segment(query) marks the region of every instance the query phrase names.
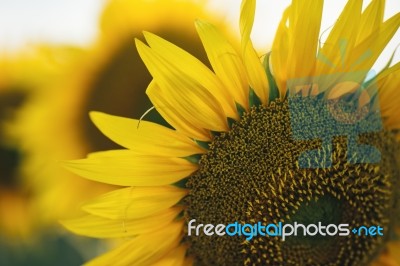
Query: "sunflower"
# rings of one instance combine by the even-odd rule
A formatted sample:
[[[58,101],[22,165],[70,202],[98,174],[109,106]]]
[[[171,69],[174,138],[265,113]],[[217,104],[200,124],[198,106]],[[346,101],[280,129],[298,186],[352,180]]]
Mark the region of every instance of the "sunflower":
[[[399,210],[399,135],[400,121],[397,110],[400,63],[387,67],[372,77],[369,71],[385,46],[399,28],[400,13],[383,22],[384,1],[373,0],[363,12],[361,0],[349,0],[323,44],[319,45],[323,1],[294,0],[284,13],[276,34],[271,51],[260,60],[250,38],[255,13],[255,0],[243,0],[240,17],[241,49],[238,53],[212,24],[197,19],[195,25],[211,65],[211,70],[188,53],[169,42],[151,33],[143,33],[148,45],[136,39],[137,49],[153,78],[146,92],[155,108],[172,128],[142,120],[137,120],[95,112],[90,113],[91,119],[103,134],[124,148],[93,153],[84,159],[65,162],[66,167],[85,178],[123,187],[84,204],[85,216],[62,223],[74,233],[100,238],[123,238],[123,243],[119,247],[91,261],[88,265],[366,265],[382,253],[396,232]],[[260,223],[302,223],[349,224],[357,227],[378,225],[384,228],[384,237],[353,235],[345,237],[298,237],[283,241],[276,237],[254,236],[250,241],[244,236],[189,235],[188,226],[193,219],[199,224]]]
[[[70,242],[79,238],[71,234],[60,233],[60,226],[53,221],[51,226],[47,223],[43,223],[42,213],[37,211],[35,202],[41,187],[47,184],[43,182],[34,182],[32,173],[24,172],[24,166],[28,156],[20,138],[14,129],[14,125],[18,119],[20,113],[32,99],[40,95],[43,87],[53,82],[60,69],[47,61],[41,51],[49,47],[38,44],[30,47],[26,47],[14,52],[4,52],[0,62],[1,69],[0,76],[0,265],[51,265],[59,262],[60,258],[68,257],[68,262],[78,264],[85,260]],[[83,242],[88,242],[84,238]],[[95,242],[91,239],[90,243]]]
[[[35,223],[37,222],[31,214],[32,210],[31,200],[35,190],[27,184],[26,178],[20,171],[24,159],[24,155],[22,150],[20,144],[12,133],[8,129],[8,125],[16,119],[18,110],[22,107],[32,92],[32,88],[35,88],[44,83],[42,76],[51,72],[35,51],[25,51],[12,54],[5,54],[0,63],[2,70],[0,74],[0,239],[5,238],[22,240],[32,233]],[[27,71],[36,65],[35,71]]]
[[[100,33],[89,54],[86,67],[76,75],[79,80],[77,85],[68,83],[67,88],[78,87],[77,91],[82,92],[75,124],[79,125],[76,130],[82,135],[82,144],[87,145],[90,152],[98,150],[113,149],[120,147],[99,133],[87,114],[91,110],[97,110],[121,116],[140,116],[153,106],[145,93],[145,89],[151,78],[145,66],[140,60],[140,56],[132,43],[135,38],[142,38],[142,29],[144,28],[178,42],[203,62],[207,62],[207,57],[197,36],[195,29],[189,25],[197,16],[211,18],[200,4],[194,1],[168,0],[149,1],[145,0],[134,1],[126,0],[109,0],[104,9],[99,20]],[[147,113],[147,119],[166,125],[164,120],[155,109]],[[226,31],[226,26],[219,21],[218,25]],[[111,97],[114,101],[108,101]]]
[[[18,145],[18,150],[23,156],[17,170],[22,179],[23,185],[31,190],[29,202],[32,219],[23,219],[32,224],[34,219],[37,227],[35,231],[39,233],[42,229],[56,226],[59,218],[72,217],[67,213],[77,208],[70,206],[78,203],[78,199],[82,199],[85,195],[98,195],[107,191],[103,189],[96,194],[95,183],[80,179],[74,175],[55,165],[54,161],[67,155],[76,158],[87,152],[80,145],[76,144],[78,139],[75,132],[70,130],[70,115],[64,112],[60,112],[58,108],[71,107],[76,100],[72,97],[67,97],[67,93],[61,89],[59,84],[63,83],[77,68],[87,53],[83,49],[69,46],[52,46],[42,44],[33,48],[37,62],[33,62],[29,67],[19,71],[14,71],[13,74],[29,80],[25,83],[28,96],[16,113],[14,119],[7,124],[7,131]],[[54,194],[58,193],[59,186],[70,190],[74,189],[74,194],[66,196],[57,201],[57,208],[54,208]],[[92,186],[92,193],[79,193],[79,189],[88,187],[89,182]],[[34,78],[39,81],[34,82],[33,78],[28,79],[28,74],[35,73]],[[58,120],[53,117],[57,110]],[[64,120],[64,124],[55,122]],[[44,121],[51,121],[51,123],[44,123]]]
[[[154,32],[178,40],[200,58],[207,60],[200,41],[196,39],[196,31],[188,25],[197,17],[206,15],[203,7],[191,1],[183,1],[111,0],[106,3],[99,19],[99,33],[94,42],[84,48],[72,47],[49,47],[41,52],[47,60],[63,70],[58,77],[39,89],[19,113],[18,120],[12,129],[20,140],[27,156],[22,171],[31,177],[28,181],[39,190],[33,202],[39,217],[47,223],[52,224],[57,220],[76,216],[79,212],[76,207],[78,203],[108,191],[114,187],[80,178],[57,165],[53,162],[64,158],[80,158],[89,152],[101,149],[114,149],[120,147],[98,132],[89,119],[88,110],[95,109],[123,116],[133,115],[139,116],[152,106],[144,92],[145,86],[152,80],[132,43],[134,38],[139,36],[143,27],[149,28]],[[163,119],[154,111],[150,111],[147,117],[163,124]],[[172,35],[179,30],[179,35]],[[52,121],[45,124],[41,121]],[[64,194],[61,200],[59,194]],[[108,101],[111,97],[115,101]]]

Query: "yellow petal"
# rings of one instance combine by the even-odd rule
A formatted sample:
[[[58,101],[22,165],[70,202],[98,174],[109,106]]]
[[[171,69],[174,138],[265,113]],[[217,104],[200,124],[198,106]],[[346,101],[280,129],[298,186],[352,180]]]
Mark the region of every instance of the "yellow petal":
[[[106,265],[125,266],[150,265],[158,261],[172,250],[177,248],[182,237],[182,232],[183,222],[175,222],[161,229],[148,234],[141,235],[123,244],[117,248],[97,258],[84,265],[89,266],[102,266]]]
[[[319,34],[321,22],[323,5],[323,0],[312,1],[302,0],[294,0],[289,8],[285,10],[274,41],[271,56],[271,60],[273,71],[276,76],[277,83],[281,93],[281,97],[285,97],[288,84],[285,82],[289,81],[291,86],[293,82],[289,79],[295,79],[302,78],[304,84],[308,84],[312,82],[315,69]]]
[[[62,221],[62,225],[76,234],[81,235],[98,238],[116,238],[129,237],[153,232],[169,225],[177,216],[181,212],[182,208],[170,208],[154,215],[138,219],[118,219],[114,220],[92,215],[86,215],[79,218]]]
[[[255,0],[243,0],[242,3],[240,17],[240,29],[242,41],[241,43],[242,49],[242,54],[247,76],[250,86],[255,92],[260,99],[262,103],[267,104],[269,97],[269,86],[265,71],[262,66],[261,61],[256,52],[251,41],[250,37],[254,21],[255,7]]]
[[[379,94],[379,98],[380,108],[381,114],[384,119],[384,123],[387,129],[400,129],[400,111],[399,107],[400,99],[400,81],[399,77],[400,73],[400,63],[397,63],[396,65],[386,70],[378,76],[376,81],[378,89]]]
[[[155,108],[170,125],[174,128],[180,133],[194,139],[204,141],[209,141],[211,138],[209,131],[199,127],[194,121],[190,121],[173,106],[160,92],[161,89],[154,80],[149,84],[146,92]]]
[[[392,109],[390,113],[391,113],[389,118],[384,120],[384,124],[387,129],[394,130],[400,130],[400,118],[399,120],[400,114],[398,107],[397,109]]]
[[[356,42],[356,46],[357,45],[363,41],[372,33],[378,30],[381,25],[383,21],[384,10],[385,4],[385,0],[373,0],[368,6],[362,14],[361,17],[360,26]]]
[[[287,8],[284,12],[276,33],[273,44],[271,54],[271,67],[272,73],[275,79],[280,92],[281,97],[284,97],[286,93],[287,87],[286,83],[287,79],[287,71],[289,48],[289,34],[287,26],[286,26],[291,8]]]
[[[367,70],[371,69],[373,65],[381,53],[393,36],[397,31],[400,25],[400,12],[398,14],[392,17],[383,23],[380,27],[380,29],[374,32],[367,38],[361,43],[354,48],[354,50],[348,60],[348,64],[353,71],[358,70]]]
[[[88,179],[104,183],[125,186],[160,186],[174,183],[188,176],[196,170],[197,166],[184,159],[161,157],[146,155],[140,155],[128,150],[121,150],[98,153],[85,159],[68,161],[62,163],[66,168],[79,175]],[[107,155],[112,152],[112,156]]]
[[[115,142],[120,145],[141,154],[174,157],[180,157],[193,155],[206,152],[193,141],[175,131],[160,125],[142,120],[142,121],[121,117],[109,115],[104,113],[96,112],[91,112],[90,116],[95,125],[99,128],[102,133]]]
[[[198,33],[200,37],[214,71],[224,84],[225,86],[233,96],[235,101],[247,109],[249,104],[249,85],[246,76],[246,70],[240,57],[231,45],[220,33],[214,25],[203,21],[197,20],[195,24]]]
[[[144,32],[144,35],[150,47],[160,55],[168,62],[184,73],[188,77],[201,85],[215,96],[215,97],[221,104],[225,112],[226,117],[238,118],[233,96],[230,92],[229,88],[226,88],[210,69],[200,61],[189,53],[169,42],[155,35],[148,32]]]
[[[289,10],[289,37],[289,48],[288,65],[287,63],[288,78],[299,78],[308,77],[313,74],[315,65],[317,50],[320,29],[323,5],[324,1],[320,0],[308,1],[310,0],[293,0],[291,7]]]
[[[184,264],[185,260],[185,256],[187,249],[188,248],[184,246],[180,246],[172,250],[161,259],[152,265],[153,266],[187,266],[187,264]]]
[[[378,75],[375,79],[375,81],[379,83],[379,82],[383,82],[387,77],[387,76],[399,71],[400,71],[400,62],[399,62],[394,65],[390,67],[385,69],[381,72]]]
[[[179,202],[187,193],[187,191],[173,186],[163,186],[161,187],[130,187],[116,190],[103,195],[89,202],[85,203],[82,207],[83,210],[91,214],[111,219],[136,219],[146,217],[171,207]]]
[[[320,74],[336,73],[340,67],[340,71],[348,70],[344,64],[347,60],[353,50],[359,30],[362,7],[362,0],[349,0],[334,26],[327,39],[319,52],[333,64],[331,65],[321,60],[317,60],[317,73]]]
[[[159,52],[150,48],[140,41],[136,39],[136,46],[141,57],[160,89],[158,93],[163,97],[171,104],[170,108],[174,108],[178,112],[201,128],[209,129],[215,131],[227,131],[229,128],[227,122],[226,115],[220,103],[201,82],[189,76],[181,69],[161,56]],[[188,65],[183,68],[190,68],[194,66]]]

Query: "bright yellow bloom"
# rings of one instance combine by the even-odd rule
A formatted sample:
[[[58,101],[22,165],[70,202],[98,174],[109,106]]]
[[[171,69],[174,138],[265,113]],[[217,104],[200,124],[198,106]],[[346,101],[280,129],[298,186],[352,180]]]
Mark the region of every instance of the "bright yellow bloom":
[[[14,53],[5,53],[0,61],[1,70],[0,75],[0,265],[50,265],[58,262],[61,258],[68,257],[69,262],[78,264],[85,260],[72,243],[87,243],[87,240],[66,233],[54,217],[52,210],[57,207],[63,208],[64,198],[58,195],[57,201],[53,201],[51,208],[43,210],[38,203],[42,197],[41,193],[47,190],[49,185],[53,183],[53,175],[58,173],[57,177],[74,176],[76,188],[82,183],[95,183],[87,180],[83,181],[60,167],[52,167],[54,160],[53,154],[48,154],[50,147],[54,148],[56,141],[48,131],[52,122],[49,117],[38,119],[37,114],[45,111],[56,103],[54,101],[46,102],[47,97],[55,94],[49,89],[67,72],[68,66],[77,51],[73,51],[64,47],[55,48],[42,44],[24,48]],[[71,155],[72,146],[62,151]],[[29,118],[24,125],[19,125],[23,118]],[[40,143],[33,141],[45,138],[47,142]],[[91,248],[86,250],[88,254],[95,254]],[[38,154],[45,154],[45,157],[34,157]],[[58,50],[54,54],[49,51]],[[90,243],[99,242],[90,240]],[[50,56],[57,54],[56,58]],[[22,135],[20,129],[25,133]],[[71,217],[65,215],[61,217]]]
[[[49,238],[57,238],[62,245],[63,237],[72,238],[64,233],[60,237],[58,220],[75,216],[80,212],[75,205],[116,187],[80,178],[56,164],[58,160],[68,158],[79,158],[94,150],[107,149],[118,147],[97,131],[88,118],[88,110],[95,109],[111,112],[120,115],[140,115],[150,108],[151,104],[145,94],[145,86],[152,80],[134,47],[134,38],[142,35],[142,28],[148,28],[157,33],[180,41],[197,56],[206,62],[207,57],[191,23],[195,18],[205,16],[204,8],[193,2],[179,0],[174,4],[169,0],[148,1],[114,0],[107,3],[100,20],[100,34],[94,43],[86,49],[66,46],[59,47],[43,45],[25,53],[0,62],[1,69],[0,78],[0,248],[0,263],[11,264],[23,257],[23,261],[29,261],[32,257],[29,252],[35,253],[42,244],[46,250]],[[35,241],[32,246],[10,245],[11,238],[3,239],[4,235],[10,236],[20,244],[20,235]],[[163,121],[154,109],[147,116],[156,121]],[[63,255],[70,256],[70,247],[63,245]],[[85,247],[82,253],[86,255],[93,254],[92,250]],[[51,253],[61,252],[56,245],[52,245]],[[23,252],[24,256],[15,255],[7,250]],[[51,257],[40,257],[42,264]],[[20,159],[17,165],[13,164],[15,159]],[[23,104],[13,107],[24,99]],[[179,36],[175,34],[176,30],[180,32]],[[32,251],[32,247],[38,248]]]
[[[74,233],[101,238],[124,238],[124,244],[92,261],[88,265],[261,265],[359,265],[371,262],[385,247],[398,222],[399,142],[400,117],[397,108],[400,98],[398,90],[400,62],[379,73],[373,83],[367,73],[400,25],[400,13],[383,22],[384,1],[374,0],[362,13],[362,0],[349,0],[322,47],[318,46],[323,1],[293,0],[283,16],[270,53],[260,61],[250,38],[255,9],[255,0],[244,0],[241,7],[240,28],[242,38],[240,51],[236,51],[212,24],[197,19],[195,25],[210,62],[212,70],[188,53],[154,34],[144,32],[147,45],[136,39],[136,47],[153,78],[146,92],[155,108],[173,129],[158,124],[94,112],[89,115],[103,134],[125,149],[92,153],[85,159],[65,162],[67,168],[88,179],[125,187],[113,191],[85,204],[82,208],[87,214],[81,218],[62,222]],[[385,228],[385,237],[301,237],[283,242],[278,238],[257,236],[248,241],[245,237],[187,236],[188,222],[193,219],[202,224],[255,223],[301,222],[306,224],[322,221],[328,224],[379,225]],[[359,98],[355,118],[350,116],[352,108],[339,100]],[[360,144],[344,131],[357,123]],[[373,148],[367,151],[366,142],[380,151],[378,161]],[[376,128],[381,118],[383,123],[382,128]],[[365,115],[365,108],[371,108],[371,113]],[[380,106],[373,105],[378,97]],[[329,144],[324,134],[330,134]],[[296,124],[301,120],[306,126]]]
[[[47,83],[46,79],[55,73],[54,69],[40,56],[37,48],[13,54],[4,54],[0,62],[0,66],[2,70],[0,74],[0,238],[5,238],[9,241],[19,241],[27,239],[37,227],[39,219],[33,214],[34,210],[32,200],[37,195],[36,187],[31,186],[29,178],[20,170],[25,158],[20,143],[12,130],[9,130],[9,126],[16,120],[19,111],[36,89],[39,90],[42,85]]]
[[[76,109],[77,95],[72,94],[73,90],[66,91],[59,85],[68,81],[71,74],[75,71],[87,54],[84,50],[72,47],[43,46],[36,48],[36,55],[39,63],[33,63],[22,73],[18,71],[11,72],[8,76],[17,75],[26,79],[30,73],[36,73],[34,79],[27,80],[26,86],[28,95],[24,103],[19,109],[14,118],[7,126],[7,131],[13,138],[23,156],[17,170],[23,178],[24,186],[31,189],[29,202],[31,215],[41,228],[46,228],[57,225],[57,219],[70,217],[77,213],[74,206],[80,201],[105,192],[104,185],[100,184],[95,187],[94,182],[83,180],[55,165],[55,161],[65,157],[78,158],[87,152],[86,146],[80,144],[79,132],[72,130],[73,120]],[[75,192],[67,193],[60,199],[60,188]],[[45,68],[46,71],[38,72],[39,68]],[[71,112],[65,112],[64,109],[72,109]],[[28,219],[24,219],[29,223],[35,223]],[[91,192],[87,192],[87,188],[91,188]],[[41,81],[35,83],[35,79]],[[57,119],[53,116],[57,113]],[[57,208],[55,208],[55,202],[57,202]]]
[[[107,2],[99,22],[100,33],[95,42],[86,49],[70,48],[51,48],[43,49],[43,58],[60,70],[57,77],[53,78],[36,90],[34,97],[28,99],[27,103],[19,114],[17,123],[11,129],[22,144],[26,158],[22,167],[22,172],[29,177],[27,181],[30,185],[36,187],[37,193],[33,200],[39,218],[49,223],[53,223],[58,219],[76,216],[78,203],[103,193],[114,187],[82,179],[60,167],[55,161],[67,158],[79,158],[92,151],[119,147],[107,139],[92,125],[87,111],[94,109],[119,115],[141,115],[152,106],[145,94],[145,86],[152,80],[134,47],[134,38],[142,35],[142,28],[146,27],[159,34],[169,36],[174,32],[180,30],[180,35],[173,38],[181,41],[199,57],[207,60],[200,41],[196,39],[196,31],[189,25],[197,16],[204,16],[204,10],[197,4],[187,1],[176,1],[176,5],[164,0],[150,1],[113,0]],[[155,110],[147,115],[155,121],[163,121]],[[53,205],[57,201],[57,208]],[[151,13],[144,10],[152,10]],[[146,19],[142,16],[146,13]]]

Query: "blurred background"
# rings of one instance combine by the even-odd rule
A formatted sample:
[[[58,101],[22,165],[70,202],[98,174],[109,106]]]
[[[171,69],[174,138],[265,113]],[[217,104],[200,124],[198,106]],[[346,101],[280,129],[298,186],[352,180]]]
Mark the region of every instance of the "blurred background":
[[[0,0],[0,265],[79,265],[107,249],[112,243],[71,235],[58,224],[59,220],[79,215],[79,205],[86,200],[110,190],[112,187],[85,180],[70,173],[59,166],[56,161],[83,158],[88,152],[119,148],[100,133],[89,120],[88,111],[95,110],[122,116],[138,118],[152,106],[144,92],[151,79],[135,49],[134,38],[143,39],[142,31],[146,30],[157,34],[190,52],[208,65],[207,60],[194,28],[193,21],[198,18],[214,23],[225,33],[235,46],[239,43],[238,21],[241,0],[71,0]],[[283,10],[291,1],[259,0],[252,37],[260,54],[268,52]],[[322,29],[327,31],[320,37],[323,41],[347,0],[325,0]],[[394,53],[400,41],[399,31],[385,50],[375,66],[375,70],[381,69]],[[386,18],[400,11],[400,0],[387,0]],[[163,119],[153,109],[145,118],[163,124]],[[394,62],[400,61],[400,52],[396,52]],[[371,1],[365,1],[365,6]]]

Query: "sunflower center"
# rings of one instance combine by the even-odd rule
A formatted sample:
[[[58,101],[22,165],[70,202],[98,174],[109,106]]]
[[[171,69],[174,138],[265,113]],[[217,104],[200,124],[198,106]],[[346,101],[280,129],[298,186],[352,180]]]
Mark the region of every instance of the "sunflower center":
[[[210,236],[203,234],[187,236],[185,240],[189,246],[189,252],[195,259],[197,265],[358,265],[368,262],[380,251],[393,228],[393,208],[397,208],[395,187],[399,176],[395,154],[399,153],[399,146],[392,133],[385,131],[359,134],[357,142],[377,147],[382,157],[378,163],[349,163],[348,158],[348,139],[344,136],[334,136],[331,148],[327,148],[321,139],[315,138],[296,140],[293,136],[288,101],[276,100],[267,106],[255,106],[242,116],[241,120],[233,125],[231,131],[217,135],[210,145],[208,153],[203,155],[199,163],[199,170],[188,178],[187,187],[191,190],[184,203],[188,206],[185,212],[186,222],[196,218],[196,224],[230,224],[236,222],[243,224],[255,224],[259,222],[263,225],[283,223],[322,224],[348,224],[352,227],[379,225],[384,228],[384,236],[374,237],[351,234],[347,236],[298,236],[282,241],[280,237],[258,235],[247,241],[245,236]],[[310,168],[300,167],[299,159],[304,152],[311,150],[320,150],[322,154],[332,154],[323,158],[331,163],[330,167]],[[310,120],[320,116],[320,111],[316,107],[314,112],[303,112]]]

